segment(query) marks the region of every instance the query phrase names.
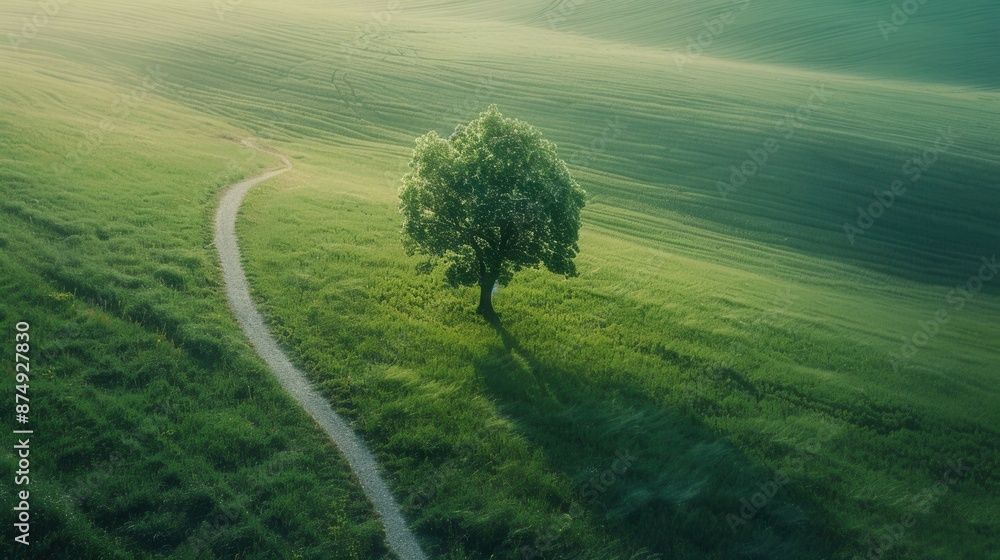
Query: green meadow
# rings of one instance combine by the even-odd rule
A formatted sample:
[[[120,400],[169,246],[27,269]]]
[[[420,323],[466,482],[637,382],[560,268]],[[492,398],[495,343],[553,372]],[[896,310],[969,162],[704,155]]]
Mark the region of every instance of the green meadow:
[[[0,7],[0,190],[0,318],[12,347],[17,321],[31,323],[32,547],[41,558],[390,558],[379,521],[344,459],[256,357],[227,309],[212,237],[212,218],[222,186],[282,165],[278,158],[249,144],[288,156],[293,169],[251,190],[236,226],[251,290],[279,342],[370,446],[411,527],[430,557],[453,559],[1000,559],[1000,409],[997,404],[1000,279],[992,268],[1000,243],[1000,43],[994,29],[1000,10],[988,1],[928,1],[899,16],[890,2],[484,1],[72,0],[47,17],[38,2],[9,2]],[[433,129],[444,136],[491,104],[543,131],[587,193],[575,279],[532,270],[520,273],[494,296],[502,327],[491,326],[475,314],[477,290],[448,288],[439,269],[423,275],[401,246],[398,189],[416,137]],[[9,445],[0,455],[4,476],[17,470],[17,456]],[[4,505],[21,488],[0,485]],[[1,550],[20,554],[7,530]]]

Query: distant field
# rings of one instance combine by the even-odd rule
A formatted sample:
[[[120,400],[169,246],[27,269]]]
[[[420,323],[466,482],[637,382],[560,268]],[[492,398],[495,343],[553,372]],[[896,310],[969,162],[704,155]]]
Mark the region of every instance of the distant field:
[[[416,1],[343,2],[78,0],[0,58],[0,97],[4,325],[31,319],[42,333],[73,332],[43,366],[34,386],[46,450],[38,463],[41,525],[51,547],[74,541],[81,558],[373,558],[386,555],[378,524],[348,470],[252,355],[226,311],[210,241],[210,218],[220,186],[276,164],[277,159],[236,145],[249,136],[290,157],[295,169],[251,191],[238,226],[251,285],[278,338],[368,441],[427,552],[435,558],[851,558],[878,550],[882,559],[999,558],[997,342],[1000,338],[1000,280],[971,283],[1000,248],[1000,83],[999,7],[986,1],[927,2],[893,30],[891,2],[548,2]],[[497,332],[477,318],[472,290],[451,290],[437,274],[419,276],[400,246],[397,189],[415,137],[431,129],[446,134],[490,104],[543,130],[587,192],[576,279],[525,272],[495,298],[505,328]],[[245,511],[209,534],[206,554],[196,556],[200,525],[233,502]],[[10,31],[40,8],[29,1],[0,8]],[[71,497],[94,471],[107,474],[82,502]],[[932,491],[956,463],[970,467],[940,495]],[[125,444],[136,463],[108,459]],[[700,52],[688,40],[708,32]]]

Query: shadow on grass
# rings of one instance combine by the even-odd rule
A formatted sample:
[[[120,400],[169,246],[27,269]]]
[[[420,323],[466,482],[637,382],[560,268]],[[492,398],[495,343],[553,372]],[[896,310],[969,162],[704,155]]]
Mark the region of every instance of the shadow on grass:
[[[490,323],[503,342],[474,363],[478,374],[503,411],[574,484],[572,503],[565,506],[569,516],[591,515],[630,550],[649,550],[666,558],[822,559],[842,557],[835,545],[839,531],[823,518],[818,504],[809,504],[782,476],[754,464],[741,451],[689,415],[668,412],[639,393],[622,393],[622,388],[587,386],[584,375],[541,362],[497,321]],[[591,558],[590,551],[572,550],[549,536],[539,535],[534,544],[540,558]]]

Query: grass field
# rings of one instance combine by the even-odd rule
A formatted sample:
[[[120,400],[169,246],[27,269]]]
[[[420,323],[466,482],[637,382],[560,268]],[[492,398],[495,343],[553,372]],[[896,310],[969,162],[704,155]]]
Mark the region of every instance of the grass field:
[[[41,10],[36,2],[12,2],[0,9],[10,45],[0,57],[3,299],[4,326],[30,320],[40,346],[31,388],[38,455],[32,490],[40,548],[82,558],[388,558],[377,520],[346,465],[253,356],[227,312],[210,238],[212,213],[220,186],[278,164],[277,158],[239,145],[246,137],[292,158],[293,170],[251,191],[238,226],[250,283],[277,336],[371,446],[425,549],[433,558],[797,558],[999,559],[997,355],[1000,282],[986,279],[999,245],[1000,41],[993,30],[1000,9],[986,1],[925,2],[903,22],[888,2],[507,2],[410,0],[366,2],[75,0],[27,37],[18,23]],[[415,137],[433,129],[444,135],[491,104],[542,129],[590,196],[583,217],[577,279],[524,272],[495,297],[504,327],[493,328],[474,315],[476,293],[445,287],[441,271],[420,276],[400,245],[397,190]],[[3,472],[14,472],[15,455],[5,451]]]
[[[254,557],[368,558],[386,555],[379,525],[348,469],[324,437],[270,377],[242,339],[220,296],[208,221],[220,186],[277,162],[225,139],[246,132],[193,112],[155,94],[164,85],[134,74],[110,82],[97,71],[50,56],[6,53],[0,60],[6,86],[0,111],[3,199],[2,235],[3,299],[0,315],[12,342],[18,320],[31,323],[30,417],[34,428],[30,491],[33,509],[32,549],[37,558],[235,558],[252,550]],[[2,468],[13,477],[17,462],[9,445],[2,456]],[[4,533],[3,558],[14,558],[14,534]],[[2,485],[3,501],[13,505],[14,485]]]

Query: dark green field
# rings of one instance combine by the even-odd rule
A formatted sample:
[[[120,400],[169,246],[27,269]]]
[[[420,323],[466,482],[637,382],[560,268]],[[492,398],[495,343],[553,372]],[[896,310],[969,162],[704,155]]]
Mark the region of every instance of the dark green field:
[[[237,226],[251,290],[278,340],[370,446],[424,551],[434,559],[1000,559],[1000,366],[1000,279],[993,268],[1000,245],[1000,6],[984,0],[928,0],[903,19],[888,1],[735,2],[398,0],[367,2],[248,0],[64,0],[42,26],[38,2],[11,0],[0,6],[0,286],[8,401],[13,401],[15,323],[31,322],[32,550],[36,558],[392,559],[376,514],[344,459],[254,354],[227,308],[212,238],[212,218],[223,186],[282,165],[278,156],[246,146],[246,139],[291,159],[292,170],[251,190]],[[475,315],[477,289],[447,287],[442,270],[420,275],[401,245],[398,189],[416,137],[433,129],[446,136],[491,104],[541,129],[587,193],[575,279],[524,271],[494,297],[502,328]],[[16,504],[14,436],[0,455],[0,502]],[[7,512],[3,557],[23,558]]]

